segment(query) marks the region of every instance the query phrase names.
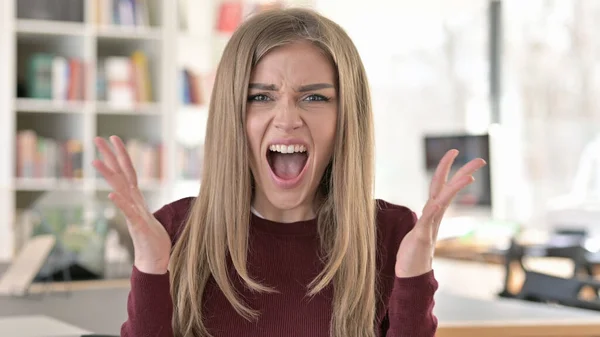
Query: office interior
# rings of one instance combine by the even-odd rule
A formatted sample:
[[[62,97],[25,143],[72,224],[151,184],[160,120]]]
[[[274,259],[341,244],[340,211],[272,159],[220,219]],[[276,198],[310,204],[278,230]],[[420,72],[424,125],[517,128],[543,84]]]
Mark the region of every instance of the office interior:
[[[90,164],[97,154],[92,141],[95,136],[121,135],[140,174],[140,186],[152,209],[182,197],[197,195],[201,182],[203,143],[211,87],[219,57],[230,35],[244,18],[272,6],[307,6],[339,23],[356,43],[368,74],[373,101],[376,144],[376,197],[412,208],[418,215],[428,197],[428,183],[443,152],[453,147],[462,151],[455,166],[481,156],[489,164],[475,176],[476,182],[456,197],[441,224],[433,266],[439,285],[434,312],[439,320],[437,337],[502,336],[600,336],[600,100],[600,42],[598,38],[600,3],[594,0],[284,0],[3,0],[0,4],[0,208],[0,336],[31,336],[105,334],[117,336],[125,319],[133,250],[125,220],[107,199],[109,188]]]

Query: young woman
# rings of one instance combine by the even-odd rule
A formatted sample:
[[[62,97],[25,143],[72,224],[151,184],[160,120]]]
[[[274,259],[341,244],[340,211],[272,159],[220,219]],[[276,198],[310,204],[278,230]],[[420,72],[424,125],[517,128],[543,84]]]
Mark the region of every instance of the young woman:
[[[447,176],[457,151],[450,151],[442,160],[431,184],[430,197],[419,220],[410,209],[373,198],[373,118],[365,71],[353,42],[337,24],[311,11],[297,8],[260,13],[250,18],[234,33],[221,58],[210,103],[202,183],[198,196],[178,200],[150,213],[137,186],[136,174],[120,138],[111,136],[114,152],[106,141],[98,137],[96,144],[104,159],[93,162],[114,190],[109,197],[127,216],[135,248],[134,266],[128,303],[128,320],[122,325],[122,336],[309,337],[434,336],[438,322],[431,311],[437,284],[432,271],[432,257],[441,215],[458,191],[473,181],[472,174],[485,164],[480,158],[465,165],[448,181]]]

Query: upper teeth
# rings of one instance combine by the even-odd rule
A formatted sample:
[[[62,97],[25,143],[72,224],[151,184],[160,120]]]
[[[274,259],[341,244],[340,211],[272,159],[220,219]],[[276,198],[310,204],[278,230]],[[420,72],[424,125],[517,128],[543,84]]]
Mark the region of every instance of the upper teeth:
[[[275,144],[269,146],[269,150],[271,151],[283,153],[306,152],[306,147],[303,145],[283,145]]]

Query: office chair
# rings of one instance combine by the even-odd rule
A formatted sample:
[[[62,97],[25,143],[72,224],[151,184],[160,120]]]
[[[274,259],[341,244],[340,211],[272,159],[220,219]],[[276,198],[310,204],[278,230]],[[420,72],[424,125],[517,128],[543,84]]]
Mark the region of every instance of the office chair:
[[[539,245],[528,247],[518,244],[514,238],[505,254],[505,272],[504,289],[497,295],[506,298],[512,298],[529,301],[560,304],[566,306],[600,311],[600,302],[598,294],[600,287],[600,282],[593,278],[593,263],[588,260],[589,253],[582,245],[576,244],[559,247],[544,245]],[[564,278],[528,270],[523,263],[523,258],[528,256],[559,257],[571,259],[575,266],[572,278]],[[516,294],[509,291],[509,284],[512,274],[512,265],[516,262],[524,273],[525,279],[521,288]],[[588,299],[580,299],[580,293],[585,287],[593,290],[593,295]]]

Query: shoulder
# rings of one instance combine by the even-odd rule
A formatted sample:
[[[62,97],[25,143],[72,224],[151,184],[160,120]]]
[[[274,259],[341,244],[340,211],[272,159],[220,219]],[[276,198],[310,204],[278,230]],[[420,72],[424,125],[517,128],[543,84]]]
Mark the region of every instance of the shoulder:
[[[376,220],[379,231],[391,235],[395,234],[403,236],[413,228],[417,219],[416,214],[409,208],[405,206],[394,204],[384,200],[376,199]]]
[[[417,218],[416,214],[408,207],[395,204],[382,200],[376,199],[376,219],[377,231],[378,253],[384,273],[393,273],[393,268],[395,261],[395,256],[401,242],[408,232],[412,230],[416,224]]]
[[[187,220],[189,212],[195,200],[195,197],[186,197],[164,205],[153,213],[154,217],[163,225],[171,238],[173,244],[177,239]]]

